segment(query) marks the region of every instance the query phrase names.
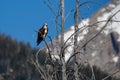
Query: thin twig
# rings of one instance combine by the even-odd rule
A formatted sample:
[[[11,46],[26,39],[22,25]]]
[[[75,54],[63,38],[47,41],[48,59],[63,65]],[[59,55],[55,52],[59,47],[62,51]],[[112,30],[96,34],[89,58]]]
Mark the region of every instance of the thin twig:
[[[39,49],[36,54],[35,56],[36,58],[36,65],[35,65],[39,72],[41,71],[41,74],[45,75],[43,76],[46,77],[46,75],[44,69],[43,70],[39,63],[38,57],[39,53],[41,50],[42,49]]]
[[[45,77],[41,71],[38,67],[35,61],[31,58],[32,63],[33,63],[40,74],[43,79],[45,80],[46,78]]]
[[[43,3],[46,4],[46,5],[55,16],[56,14],[56,13],[52,6],[49,4],[48,4],[46,0],[43,0]]]
[[[45,39],[44,40],[44,41],[47,47],[50,60],[52,60],[52,58],[50,52],[51,52],[49,47]]]
[[[48,34],[48,37],[50,40],[52,48],[54,48],[52,40],[52,39]]]
[[[116,71],[102,79],[103,80],[105,80],[117,73],[120,72],[120,70],[118,70]]]
[[[96,80],[93,67],[94,66],[90,65],[92,72],[92,80]]]
[[[101,4],[92,0],[88,0],[88,1],[83,2],[79,4],[79,8],[84,5],[89,3],[98,4],[96,5],[101,5]],[[67,14],[65,18],[65,22],[66,20],[72,12],[75,12],[75,9],[71,9]],[[82,18],[81,17],[81,19],[82,19]]]
[[[79,3],[79,7],[80,7],[86,4],[91,3],[98,5],[102,5],[101,4],[92,0],[89,0],[84,2],[80,4]]]

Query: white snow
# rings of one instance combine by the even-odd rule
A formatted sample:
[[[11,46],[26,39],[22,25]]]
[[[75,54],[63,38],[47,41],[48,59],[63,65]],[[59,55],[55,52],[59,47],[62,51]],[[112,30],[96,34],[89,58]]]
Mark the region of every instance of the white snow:
[[[106,30],[105,28],[104,33],[108,34],[110,30],[114,31],[118,33],[119,33],[120,36],[120,23],[116,22],[113,22],[109,24],[107,28],[106,26]],[[110,12],[109,13],[107,12],[103,14],[101,15],[103,16],[98,17],[97,21],[98,19],[98,21],[107,20],[108,18],[119,10],[120,10],[120,5],[117,6],[116,6],[117,7]],[[114,16],[112,20],[116,20],[120,21],[120,11],[118,14]],[[100,28],[104,26],[106,22],[101,22],[103,23],[100,23],[98,28],[96,29],[98,30],[102,29]],[[110,4],[109,3],[109,7],[116,7],[114,6],[116,5]],[[103,9],[104,9],[104,8],[103,7]]]
[[[89,25],[89,19],[84,19],[86,20],[82,20],[79,25],[78,27],[80,28],[85,26]]]
[[[74,33],[74,29],[72,29],[68,31],[64,34],[64,41],[66,41],[71,35],[72,34]],[[71,40],[67,41],[70,42],[70,41]]]
[[[102,11],[100,12],[103,12],[107,9],[104,8],[100,10]]]
[[[115,5],[113,4],[109,4],[110,9],[111,8],[115,8]]]
[[[97,51],[95,51],[90,55],[93,57],[95,57],[97,55]]]
[[[74,26],[71,26],[69,31],[65,32],[64,37],[64,41],[66,41],[74,32]],[[81,21],[78,27],[81,28],[86,26],[89,25],[89,19],[84,19],[86,20]],[[79,37],[78,41],[84,38],[84,35],[88,33],[88,30],[86,29],[82,31],[81,34],[78,34],[82,37]],[[70,40],[67,42],[72,42]],[[81,31],[81,30],[80,29],[80,31]],[[73,38],[73,37],[72,36],[72,38]]]
[[[119,58],[120,57],[116,56],[114,57],[113,57],[112,61],[116,63],[118,62]]]
[[[73,36],[67,41],[67,45],[71,45],[70,46],[66,48],[65,53],[65,61],[67,61],[73,52],[73,47],[74,49],[73,43],[74,45],[74,36]],[[66,41],[75,31],[74,30],[74,26],[72,26],[69,31],[65,32],[64,37],[64,41]],[[83,30],[79,29],[81,30],[79,30],[80,32],[79,36],[77,40],[79,41],[83,39],[84,39],[84,34],[85,36],[88,32],[87,28]],[[78,27],[80,28],[85,27],[88,25],[89,25],[89,19],[84,19],[86,20],[81,21]]]

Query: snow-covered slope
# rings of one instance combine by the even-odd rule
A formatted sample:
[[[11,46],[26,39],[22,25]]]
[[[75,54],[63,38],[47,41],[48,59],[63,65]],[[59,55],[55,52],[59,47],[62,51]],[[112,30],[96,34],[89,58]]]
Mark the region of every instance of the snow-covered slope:
[[[74,26],[70,27],[70,29],[69,30],[65,32],[65,34],[64,34],[64,41],[66,42],[67,41],[67,43],[66,43],[66,47],[67,45],[72,45],[66,48],[65,52],[66,54],[65,54],[65,61],[67,61],[73,52],[74,45],[73,44],[74,44],[74,35],[72,36],[70,36],[76,32],[74,31]],[[89,19],[82,20],[78,27],[80,30],[78,31],[79,35],[77,39],[80,42],[80,40],[83,40],[85,38],[85,36],[88,33],[88,29],[87,28],[85,28],[85,26],[89,25]],[[80,28],[81,28],[81,29]],[[70,39],[69,38],[70,38]],[[69,39],[69,40],[68,39]],[[68,41],[67,40],[68,40]]]
[[[104,26],[109,18],[113,15],[118,11],[120,10],[120,0],[110,0],[112,1],[99,10],[91,17],[87,19],[83,20],[79,23],[79,28],[80,30],[78,31],[79,35],[78,38],[79,44],[76,46],[80,47],[77,49],[82,53],[80,57],[81,58],[80,60],[84,61],[88,60],[90,64],[97,65],[101,67],[104,67],[107,63],[112,62],[118,62],[119,58],[119,56],[118,58],[120,51],[119,53],[120,45],[120,22],[119,24],[120,18],[120,12],[117,13],[106,26],[103,31],[88,43],[85,47],[86,48],[84,52],[84,50],[81,50],[82,45],[83,45],[89,40],[97,34],[99,33],[99,32]],[[72,36],[70,35],[74,34],[74,26],[71,26],[69,30],[67,30],[64,34],[64,41],[67,42],[65,46],[69,46],[65,49],[65,60],[67,61],[72,54],[73,54],[74,42],[74,36]],[[58,41],[56,40],[61,38],[59,34],[58,38],[52,41],[54,43],[51,50],[53,56],[51,57],[59,58],[59,56],[60,50],[57,50],[57,48],[60,49],[60,44],[59,40]]]
[[[113,56],[115,52],[112,45],[110,35],[111,32],[114,32],[113,35],[116,33],[117,34],[116,38],[117,36],[117,41],[120,41],[120,23],[115,21],[120,21],[120,12],[119,12],[111,19],[114,21],[109,22],[105,28],[101,33],[100,35],[99,33],[99,36],[89,43],[86,48],[88,48],[87,51],[87,55],[89,59],[90,59],[92,64],[97,64],[95,63],[100,64],[101,62],[101,57],[103,58],[104,62],[103,64],[104,64],[110,61],[111,60],[112,62],[112,60],[116,62],[119,59],[117,58],[113,59],[115,58]],[[79,48],[88,40],[100,31],[102,27],[106,24],[107,20],[118,11],[120,10],[120,1],[118,0],[114,0],[112,1],[102,8],[91,17],[92,18],[86,19],[84,20],[79,23],[79,28],[81,28],[78,33],[79,33],[79,38],[78,36],[79,45],[78,43]],[[66,45],[72,45],[68,47],[65,52],[66,52],[65,57],[66,61],[68,60],[70,56],[73,52],[73,50],[74,36],[73,36],[68,40]],[[74,32],[74,26],[71,26],[69,30],[65,32],[64,40],[66,41]],[[103,22],[98,23],[100,24],[92,25],[92,24],[100,21],[105,21]],[[92,50],[89,49],[89,47],[92,47]],[[87,27],[90,25],[91,25],[91,27]],[[104,60],[105,56],[107,58]],[[111,52],[108,51],[110,50]],[[101,52],[102,50],[102,54]],[[105,42],[106,41],[108,42]],[[105,43],[107,44],[104,44]]]
[[[103,8],[101,9],[101,12],[104,12],[104,14],[102,14],[102,16],[100,16],[97,18],[97,21],[106,20],[111,16],[114,14],[118,11],[120,10],[120,5],[111,4],[112,3],[108,4],[108,7],[107,8],[109,7],[110,9],[113,9],[113,10],[111,10],[110,12],[105,12],[106,8]],[[109,24],[109,26],[107,27],[106,34],[108,34],[109,33],[109,29],[112,29],[112,31],[114,31],[117,32],[118,34],[120,34],[120,27],[119,27],[120,23],[117,23],[113,21],[111,24]],[[112,20],[120,21],[120,12],[114,16]],[[105,23],[101,23],[98,28],[99,28],[104,25]],[[113,8],[114,8],[114,9]],[[105,30],[104,30],[105,31]]]

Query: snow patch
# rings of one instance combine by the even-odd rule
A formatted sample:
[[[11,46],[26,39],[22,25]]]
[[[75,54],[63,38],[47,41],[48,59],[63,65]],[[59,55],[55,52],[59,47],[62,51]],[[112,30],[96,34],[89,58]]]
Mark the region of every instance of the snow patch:
[[[113,57],[112,61],[116,63],[118,62],[119,58],[120,57],[116,56],[114,57]]]
[[[78,27],[80,28],[85,26],[89,25],[89,19],[84,19],[86,20],[82,20],[79,25]]]
[[[95,51],[90,55],[93,57],[95,57],[97,55],[97,51]]]
[[[74,26],[71,26],[69,31],[65,32],[64,37],[64,41],[66,41],[67,40],[69,41],[67,41],[66,46],[69,45],[65,50],[65,61],[67,61],[73,52],[74,44],[73,46],[74,42],[74,36],[70,37],[72,38],[69,37],[73,34],[74,34],[75,30],[74,32]],[[78,28],[80,28],[79,32],[80,32],[77,39],[79,41],[85,38],[83,37],[88,33],[88,29],[87,28],[85,29],[82,28],[87,26],[88,24],[89,26],[89,19],[84,19],[86,20],[83,20],[79,23]],[[69,40],[68,39],[68,38],[71,38]],[[82,29],[83,29],[83,30],[82,31]]]
[[[120,23],[116,22],[118,23],[115,22],[113,22],[107,25],[108,27],[105,28],[104,31],[105,35],[106,33],[107,35],[112,28],[112,31],[114,31],[118,33],[119,33],[120,36]],[[107,20],[108,18],[119,10],[120,10],[120,5],[116,6],[116,7],[116,8],[112,10],[112,11],[108,13],[108,12],[105,13],[101,16],[97,18],[97,21]],[[104,26],[106,22],[102,22],[98,24],[97,30],[100,30],[102,26],[103,27]],[[118,13],[118,14],[114,16],[112,20],[116,20],[120,21],[119,19],[120,17],[120,13]],[[109,4],[109,8],[110,7],[114,8],[115,6],[114,4]],[[102,11],[105,10],[104,7]]]
[[[116,6],[113,4],[109,4],[110,9],[111,8],[115,8]]]
[[[105,12],[107,10],[104,8],[100,10],[102,11],[100,12]]]
[[[74,30],[74,26],[71,26],[69,31],[65,32],[64,37],[64,41],[66,41],[75,31]],[[86,20],[81,21],[79,25],[77,26],[80,28],[84,27],[88,25],[89,25],[89,19],[84,19]],[[78,35],[82,37],[79,37],[78,40],[79,41],[84,38],[84,35],[88,33],[88,30],[86,29],[80,32],[82,33]],[[67,41],[70,42],[70,41],[71,40]],[[80,31],[80,30],[79,29],[79,31]],[[71,38],[72,38],[72,37],[71,36]]]

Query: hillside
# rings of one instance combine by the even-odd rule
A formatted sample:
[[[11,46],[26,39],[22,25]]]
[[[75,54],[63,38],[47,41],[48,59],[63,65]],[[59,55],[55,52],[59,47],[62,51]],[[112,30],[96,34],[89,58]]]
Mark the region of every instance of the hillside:
[[[80,30],[78,31],[79,37],[78,35],[78,40],[79,44],[77,45],[78,47],[78,51],[80,51],[80,57],[79,55],[80,61],[78,61],[83,63],[83,64],[87,62],[91,64],[91,65],[95,65],[102,69],[104,71],[108,71],[106,72],[112,73],[116,70],[120,68],[120,58],[119,60],[120,54],[120,18],[120,0],[110,0],[112,1],[101,8],[101,9],[97,11],[94,15],[87,19],[82,20],[79,24],[79,26],[78,26]],[[65,61],[67,62],[73,53],[74,45],[74,36],[70,36],[73,35],[75,31],[74,30],[74,26],[73,24],[66,32],[65,30],[64,36],[64,40],[66,43],[65,48],[66,46],[65,53]],[[51,48],[51,54],[53,55],[53,59],[54,57],[58,59],[59,59],[59,57],[60,51],[56,49],[60,49],[60,41],[61,35],[59,35],[58,38],[57,38],[52,41],[53,45],[50,42],[49,45]],[[84,49],[81,49],[81,48],[85,43]],[[119,72],[116,76],[120,76]],[[111,21],[108,20],[111,18]],[[95,37],[92,39],[90,38]],[[90,39],[92,41],[89,41]],[[95,35],[98,34],[97,36]],[[87,43],[88,40],[89,42]],[[112,15],[112,19],[111,17]]]
[[[32,49],[29,44],[26,44],[22,42],[18,42],[15,40],[14,40],[10,37],[3,34],[0,34],[0,80],[44,80],[41,77],[41,76],[39,72],[36,68],[34,64],[31,59],[34,59],[34,54],[36,53],[37,49]],[[81,78],[82,80],[86,80],[86,79],[90,80],[91,76],[92,76],[92,72],[90,67],[89,65],[85,66],[81,64],[81,68],[79,70],[81,73]],[[95,76],[97,80],[100,80],[105,77],[109,75],[108,73],[102,71],[98,68],[94,66],[93,68],[95,72],[96,75]],[[47,65],[45,61],[46,59],[46,55],[44,51],[40,51],[39,58],[40,65],[43,67],[44,70],[45,65]],[[61,79],[60,74],[61,74],[60,72],[58,73],[57,71],[60,71],[62,69],[58,68],[59,69],[57,70],[57,67],[60,67],[59,66],[57,63],[55,67],[56,69],[56,73],[59,77],[57,78]],[[74,74],[71,72],[69,72],[69,80],[73,80],[73,78],[74,77],[70,76]],[[107,79],[112,80],[119,80],[119,77],[118,79],[116,78],[110,77]],[[70,66],[70,64],[67,68],[68,72],[69,70]],[[49,61],[48,64],[50,64]],[[52,72],[52,69],[51,70]]]
[[[32,65],[30,58],[31,57],[33,53],[33,49],[31,48],[29,44],[25,44],[22,42],[17,42],[16,40],[10,39],[12,38],[3,34],[0,34],[0,78],[1,76],[0,80],[29,80],[33,79],[35,80],[39,79],[39,75],[34,66],[35,65]]]

